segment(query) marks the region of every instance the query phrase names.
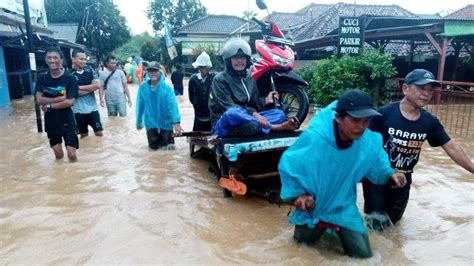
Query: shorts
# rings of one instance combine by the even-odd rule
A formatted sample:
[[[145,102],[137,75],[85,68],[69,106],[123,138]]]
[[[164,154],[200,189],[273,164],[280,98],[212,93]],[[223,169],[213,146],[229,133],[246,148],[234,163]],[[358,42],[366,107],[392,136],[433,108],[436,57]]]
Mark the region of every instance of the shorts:
[[[165,130],[161,129],[159,133],[157,129],[156,128],[152,128],[147,130],[147,136],[149,147],[150,148],[155,150],[161,147],[167,146],[169,144],[174,144],[173,131],[169,130]]]
[[[115,116],[119,115],[121,117],[125,117],[127,114],[126,102],[124,101],[123,101],[116,103],[115,101],[115,103],[107,101],[106,100],[106,104],[108,112],[108,116]]]
[[[49,133],[48,131],[47,136],[49,140],[50,146],[51,147],[52,147],[58,144],[61,144],[63,139],[64,139],[65,145],[68,146],[73,147],[77,149],[79,148],[79,142],[76,131],[64,129],[62,133],[61,134],[57,133]]]
[[[104,131],[100,120],[100,116],[98,111],[94,111],[88,114],[84,114],[76,113],[75,116],[76,121],[79,129],[79,133],[83,134],[88,133],[88,126],[92,127],[94,132]]]

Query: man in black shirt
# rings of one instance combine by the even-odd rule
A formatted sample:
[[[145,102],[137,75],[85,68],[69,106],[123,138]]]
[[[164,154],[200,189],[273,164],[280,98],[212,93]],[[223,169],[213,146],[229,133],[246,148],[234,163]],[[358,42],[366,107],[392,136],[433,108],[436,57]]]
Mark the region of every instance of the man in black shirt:
[[[208,102],[211,85],[214,77],[215,77],[215,73],[210,73],[209,70],[212,66],[212,62],[211,62],[210,57],[206,52],[202,52],[197,58],[196,60],[192,65],[193,67],[198,69],[200,73],[193,74],[190,79],[188,87],[189,93],[189,99],[193,106],[195,115],[193,127],[193,131],[211,131],[210,113],[208,107]]]
[[[379,110],[382,116],[372,118],[370,125],[371,130],[381,133],[383,137],[384,148],[388,154],[391,165],[399,171],[405,173],[407,180],[407,186],[400,188],[393,188],[390,183],[383,185],[376,185],[367,181],[363,183],[364,197],[365,201],[364,210],[368,215],[368,226],[373,229],[382,230],[385,225],[390,225],[382,220],[387,214],[393,224],[401,219],[408,202],[413,170],[420,156],[422,144],[426,139],[432,147],[441,146],[454,161],[468,171],[474,174],[474,165],[472,161],[457,143],[450,139],[439,120],[423,108],[428,104],[432,97],[434,89],[441,86],[432,73],[423,69],[415,69],[406,76],[403,88],[404,98],[399,102],[386,105]]]
[[[96,90],[100,89],[100,84],[97,73],[86,65],[86,54],[84,50],[80,49],[74,49],[72,53],[73,68],[68,72],[75,76],[79,87],[78,96],[72,109],[73,110],[81,138],[88,136],[88,126],[91,126],[96,136],[103,136],[103,128],[101,122],[95,95]]]
[[[75,104],[75,99],[78,95],[78,86],[75,77],[68,73],[66,73],[62,67],[63,54],[57,47],[47,48],[45,60],[50,70],[38,76],[36,86],[36,98],[37,102],[42,108],[45,113],[45,130],[49,139],[50,145],[54,152],[56,159],[61,159],[65,156],[61,145],[63,138],[65,143],[68,157],[70,162],[77,162],[76,149],[78,148],[77,127],[73,112],[71,108]]]
[[[176,65],[176,70],[172,72],[171,79],[175,93],[177,96],[183,95],[183,84],[184,74],[181,69],[181,67],[180,65]]]

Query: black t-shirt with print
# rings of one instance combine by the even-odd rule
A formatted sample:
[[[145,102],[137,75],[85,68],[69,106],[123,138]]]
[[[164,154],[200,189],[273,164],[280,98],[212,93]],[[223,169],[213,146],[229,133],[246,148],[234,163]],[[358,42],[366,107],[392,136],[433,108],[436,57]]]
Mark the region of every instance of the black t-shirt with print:
[[[400,110],[400,103],[398,102],[384,106],[378,110],[384,116],[377,116],[372,118],[370,122],[370,129],[377,132],[381,133],[383,137],[384,148],[388,154],[392,167],[407,173],[412,173],[414,168],[418,161],[420,154],[422,145],[426,139],[430,145],[434,147],[440,146],[446,144],[450,139],[439,120],[434,116],[422,108],[420,116],[416,121],[407,120],[402,114]]]
[[[65,94],[67,99],[78,98],[78,85],[75,77],[69,73],[66,72],[61,76],[57,78],[52,78],[49,72],[43,73],[38,75],[36,86],[36,91],[43,93],[43,96],[52,98],[60,96]],[[45,113],[45,132],[59,134],[65,129],[77,131],[77,127],[73,113],[71,108],[64,108],[62,109],[51,109],[51,111]]]
[[[70,69],[69,72],[70,73],[75,76],[77,80],[78,86],[89,85],[91,84],[94,79],[98,79],[98,76],[94,70],[89,67],[86,66],[83,70],[82,72],[79,72],[73,68]]]

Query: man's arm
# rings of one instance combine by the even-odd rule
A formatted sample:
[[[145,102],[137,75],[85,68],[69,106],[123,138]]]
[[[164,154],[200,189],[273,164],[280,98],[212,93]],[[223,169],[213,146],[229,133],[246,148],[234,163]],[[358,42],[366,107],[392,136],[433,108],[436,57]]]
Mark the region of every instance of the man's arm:
[[[104,107],[105,106],[104,95],[104,90],[102,85],[100,85],[99,90],[99,96],[100,106]]]
[[[93,80],[91,84],[89,85],[85,85],[79,86],[79,96],[85,95],[95,91],[96,90],[100,88],[100,82],[97,80]]]
[[[474,164],[473,162],[464,151],[455,141],[451,140],[446,143],[446,144],[442,145],[442,147],[452,160],[465,169],[471,173],[474,173]]]
[[[66,99],[60,102],[52,103],[51,106],[52,109],[61,109],[68,108],[73,106],[75,102],[75,98],[69,98],[71,99]]]
[[[38,91],[37,90],[36,96],[36,100],[39,105],[43,105],[57,103],[66,100],[66,96],[60,96],[52,98],[50,97],[44,97],[42,92]]]
[[[131,108],[132,104],[132,102],[130,94],[130,90],[129,89],[126,81],[124,82],[122,82],[124,89],[124,93],[125,93],[127,98],[128,104]]]

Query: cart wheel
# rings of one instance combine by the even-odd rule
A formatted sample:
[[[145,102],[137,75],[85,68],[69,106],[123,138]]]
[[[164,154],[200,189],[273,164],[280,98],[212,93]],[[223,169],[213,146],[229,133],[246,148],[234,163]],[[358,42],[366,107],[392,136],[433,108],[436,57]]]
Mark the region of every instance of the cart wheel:
[[[224,198],[228,198],[232,197],[232,192],[224,188],[223,190],[223,194]]]

